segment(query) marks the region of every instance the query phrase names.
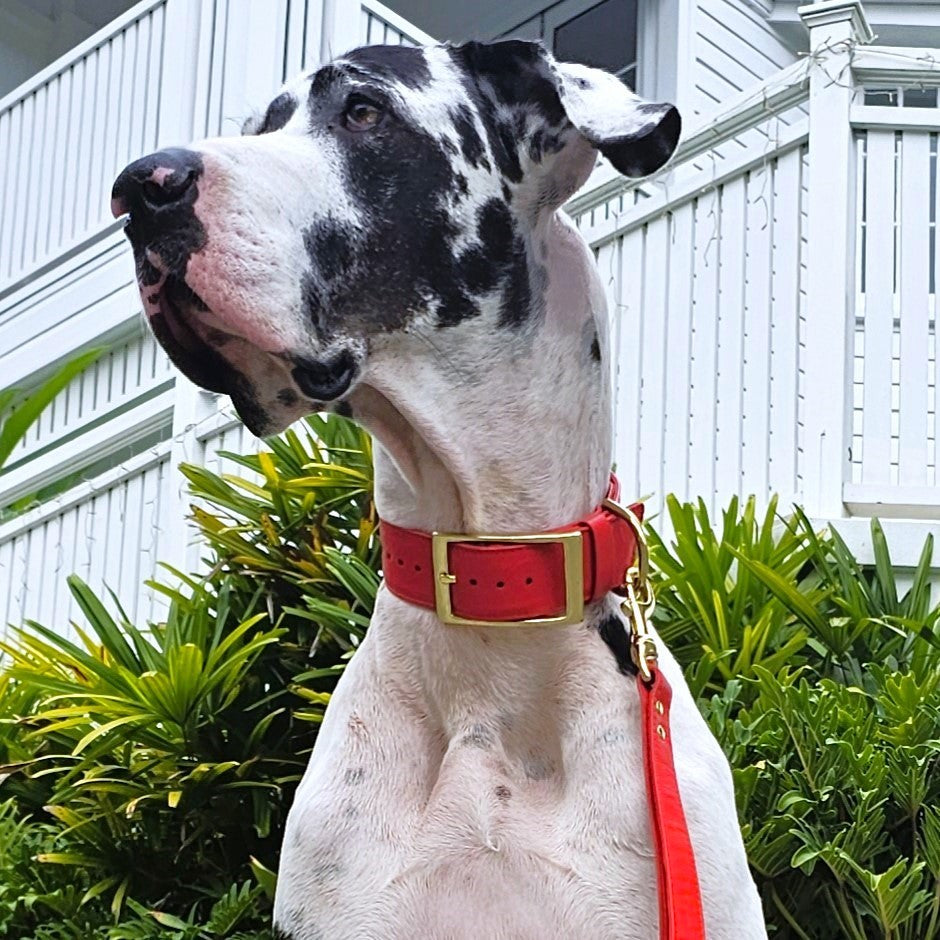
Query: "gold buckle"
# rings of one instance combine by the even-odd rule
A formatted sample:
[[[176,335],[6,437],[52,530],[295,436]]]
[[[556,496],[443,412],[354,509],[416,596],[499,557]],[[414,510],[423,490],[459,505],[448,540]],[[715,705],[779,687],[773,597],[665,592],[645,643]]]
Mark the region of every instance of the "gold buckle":
[[[432,564],[433,568],[436,612],[441,621],[450,625],[507,627],[553,625],[572,625],[582,622],[584,613],[584,587],[582,533],[578,529],[570,532],[551,534],[484,535],[432,533]],[[453,612],[451,588],[458,578],[449,571],[448,549],[451,544],[461,542],[548,544],[559,544],[563,547],[566,594],[566,610],[562,615],[524,620],[502,621],[473,620],[460,617]]]

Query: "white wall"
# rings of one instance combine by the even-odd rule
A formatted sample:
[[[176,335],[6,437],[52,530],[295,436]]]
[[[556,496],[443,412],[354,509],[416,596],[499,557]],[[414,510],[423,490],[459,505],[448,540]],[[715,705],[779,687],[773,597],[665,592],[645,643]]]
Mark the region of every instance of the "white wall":
[[[767,15],[758,9],[758,0],[685,0],[681,24],[680,42],[689,43],[686,49],[679,48],[679,103],[689,113],[708,114],[739,92],[754,85],[795,61],[797,56],[768,22]]]

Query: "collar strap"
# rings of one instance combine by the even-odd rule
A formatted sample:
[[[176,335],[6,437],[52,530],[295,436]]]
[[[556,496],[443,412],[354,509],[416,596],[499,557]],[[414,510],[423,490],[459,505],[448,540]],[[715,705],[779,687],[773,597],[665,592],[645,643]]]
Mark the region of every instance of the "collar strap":
[[[431,533],[403,528],[384,521],[380,522],[385,582],[392,593],[403,600],[435,611],[444,623],[483,626],[523,626],[549,624],[574,624],[583,621],[584,605],[624,586],[626,570],[633,564],[637,545],[636,529],[643,515],[643,504],[635,504],[628,510],[615,503],[620,485],[612,475],[608,498],[585,519],[549,533],[484,535]]]

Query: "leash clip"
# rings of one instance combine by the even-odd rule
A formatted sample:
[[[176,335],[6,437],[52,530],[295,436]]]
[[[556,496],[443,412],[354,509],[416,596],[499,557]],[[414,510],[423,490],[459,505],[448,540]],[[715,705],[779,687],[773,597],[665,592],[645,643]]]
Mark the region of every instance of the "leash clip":
[[[655,597],[649,580],[641,578],[638,567],[631,567],[627,572],[625,584],[626,596],[621,608],[630,625],[631,639],[631,651],[634,662],[643,680],[648,683],[653,679],[651,667],[658,663],[658,649],[654,638],[649,630],[649,619],[655,607]]]
[[[624,596],[621,609],[630,627],[631,656],[644,682],[650,683],[653,677],[651,669],[658,661],[658,651],[655,640],[649,629],[649,620],[655,608],[655,597],[649,575],[649,549],[642,523],[631,510],[608,498],[603,501],[604,507],[626,520],[634,531],[636,546],[636,563],[626,570],[620,593]]]

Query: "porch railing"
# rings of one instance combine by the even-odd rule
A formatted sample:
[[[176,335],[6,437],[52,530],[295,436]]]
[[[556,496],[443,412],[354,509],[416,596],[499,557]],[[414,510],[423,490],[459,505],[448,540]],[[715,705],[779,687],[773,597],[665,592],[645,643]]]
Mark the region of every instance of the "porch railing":
[[[165,84],[164,64],[165,20],[168,0],[145,0],[0,102],[0,163],[5,169],[0,199],[0,284],[17,279],[86,241],[90,235],[112,221],[107,206],[114,168],[155,147],[159,137],[160,93]]]
[[[777,493],[798,500],[817,518],[846,519],[847,531],[856,531],[852,517],[875,515],[923,520],[940,518],[937,470],[937,163],[940,110],[925,90],[940,88],[940,50],[875,47],[857,3],[806,12],[813,53],[741,97],[686,136],[669,171],[641,188],[613,179],[574,200],[569,208],[596,251],[608,284],[615,344],[618,465],[628,491],[637,493],[702,495],[716,508],[733,495]],[[916,88],[919,107],[873,106],[872,88]],[[920,525],[899,539],[908,555],[936,525]],[[746,136],[749,145],[729,152],[726,142]]]

